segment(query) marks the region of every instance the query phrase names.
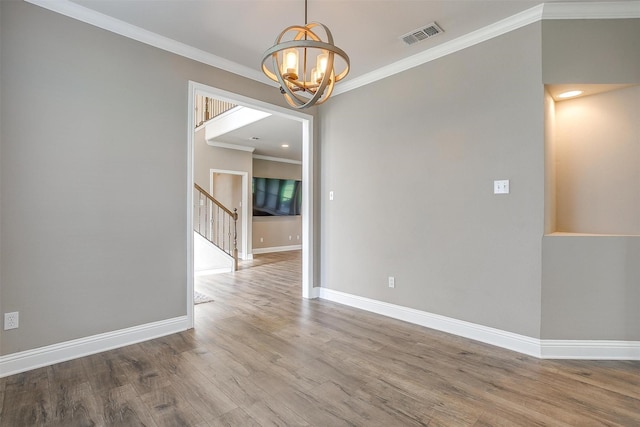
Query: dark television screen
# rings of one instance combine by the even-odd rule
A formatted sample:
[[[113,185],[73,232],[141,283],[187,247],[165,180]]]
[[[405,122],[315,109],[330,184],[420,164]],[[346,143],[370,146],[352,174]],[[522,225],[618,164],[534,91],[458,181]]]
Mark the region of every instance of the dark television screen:
[[[297,180],[266,178],[259,178],[253,177],[253,216],[277,216],[300,215],[301,211],[301,181]]]

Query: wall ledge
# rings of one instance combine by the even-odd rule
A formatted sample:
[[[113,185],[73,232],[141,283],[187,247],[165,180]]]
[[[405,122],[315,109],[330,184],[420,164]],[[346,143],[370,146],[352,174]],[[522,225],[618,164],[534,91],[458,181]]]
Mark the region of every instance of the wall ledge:
[[[187,315],[155,322],[119,330],[68,341],[34,349],[0,356],[0,378],[46,366],[141,342],[183,331],[188,329]]]
[[[580,340],[543,340],[431,313],[368,298],[350,294],[322,287],[317,290],[318,297],[324,299],[433,329],[482,342],[542,359],[574,359],[597,360],[640,360],[640,341]]]

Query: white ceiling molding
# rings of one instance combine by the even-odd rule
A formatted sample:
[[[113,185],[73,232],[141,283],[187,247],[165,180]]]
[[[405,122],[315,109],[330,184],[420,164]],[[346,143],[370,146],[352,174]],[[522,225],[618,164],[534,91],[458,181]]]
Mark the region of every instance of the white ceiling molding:
[[[615,2],[563,3],[545,3],[542,19],[611,19],[640,18],[640,1],[617,1]]]
[[[210,146],[221,148],[236,150],[240,151],[244,151],[253,153],[254,152],[256,148],[255,147],[251,147],[240,145],[221,142],[219,142],[211,140],[207,140],[206,143]]]
[[[302,161],[295,160],[282,158],[253,154],[253,159],[263,160],[270,161],[285,163],[300,165],[302,165]]]
[[[421,65],[480,43],[522,27],[538,21],[542,18],[543,4],[542,4],[482,28],[409,57],[356,78],[343,82],[334,89],[334,95],[338,95],[385,78]]]
[[[253,69],[166,37],[160,35],[87,8],[67,0],[24,0],[27,2],[80,21],[114,33],[152,46],[235,74],[270,85],[275,86],[259,69]]]
[[[640,0],[631,1],[597,2],[544,3],[465,35],[361,76],[341,83],[334,91],[334,96],[374,82],[496,37],[543,19],[609,19],[640,18]],[[279,86],[265,77],[260,70],[247,67],[201,50],[97,12],[66,0],[24,0],[30,3],[109,31],[176,54],[271,86]]]

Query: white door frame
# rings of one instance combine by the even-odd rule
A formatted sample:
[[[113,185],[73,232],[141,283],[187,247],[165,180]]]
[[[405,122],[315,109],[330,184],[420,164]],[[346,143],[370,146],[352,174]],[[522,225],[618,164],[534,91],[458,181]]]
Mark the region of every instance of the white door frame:
[[[194,141],[195,137],[194,122],[194,106],[197,93],[267,112],[298,121],[302,124],[302,238],[302,297],[307,299],[316,297],[313,284],[314,261],[313,204],[314,198],[313,185],[313,116],[308,114],[278,106],[199,83],[189,80],[188,90],[187,179],[187,298],[187,320],[189,327],[193,328],[194,323],[193,306],[194,279],[193,262],[193,201],[194,173]]]
[[[209,191],[213,196],[213,190],[214,174],[218,173],[234,175],[240,175],[242,178],[242,193],[241,197],[242,203],[242,221],[241,225],[242,233],[242,247],[243,251],[240,258],[243,260],[252,259],[252,247],[249,246],[248,232],[249,226],[249,213],[247,209],[249,208],[248,195],[250,186],[248,172],[242,171],[215,169],[210,169],[210,186]]]

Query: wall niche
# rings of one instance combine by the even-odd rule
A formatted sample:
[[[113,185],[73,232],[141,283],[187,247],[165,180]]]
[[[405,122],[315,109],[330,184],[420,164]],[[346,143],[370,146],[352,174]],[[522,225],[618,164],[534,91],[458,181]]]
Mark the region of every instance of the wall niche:
[[[561,85],[546,85],[547,96],[546,109],[546,140],[547,160],[547,191],[551,194],[547,198],[547,232],[610,235],[640,235],[640,85],[574,85],[565,84]],[[583,90],[583,95],[562,100],[560,93],[575,89]]]

